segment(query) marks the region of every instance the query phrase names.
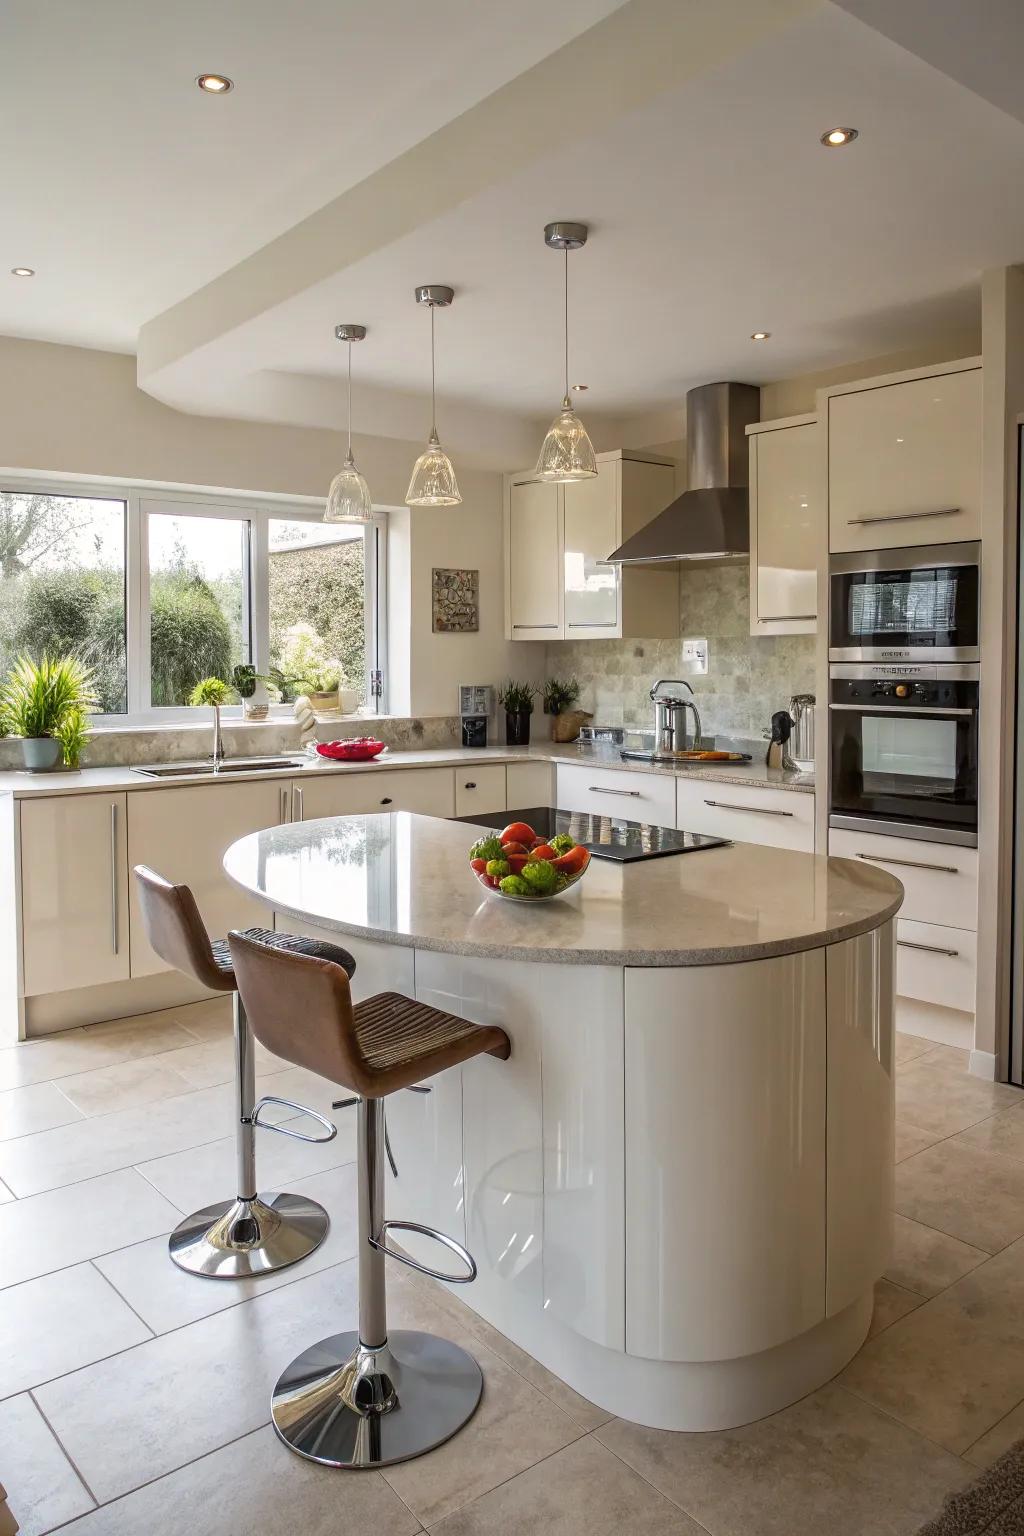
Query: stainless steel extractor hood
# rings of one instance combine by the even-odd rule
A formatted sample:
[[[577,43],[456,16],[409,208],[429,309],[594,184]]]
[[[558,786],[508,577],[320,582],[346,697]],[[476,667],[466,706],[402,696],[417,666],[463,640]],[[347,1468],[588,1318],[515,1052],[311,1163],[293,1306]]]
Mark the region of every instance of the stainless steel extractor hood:
[[[735,382],[716,382],[692,389],[686,395],[688,483],[691,487],[609,556],[609,563],[632,564],[705,559],[745,559],[749,557],[748,448],[745,427],[759,419],[760,388]]]

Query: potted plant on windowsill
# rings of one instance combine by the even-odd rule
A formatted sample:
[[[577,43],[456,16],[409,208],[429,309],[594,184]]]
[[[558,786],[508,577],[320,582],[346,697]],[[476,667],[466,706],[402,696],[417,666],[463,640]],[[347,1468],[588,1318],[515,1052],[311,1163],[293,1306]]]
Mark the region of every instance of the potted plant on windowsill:
[[[553,741],[562,743],[573,741],[578,737],[580,726],[592,717],[588,712],[572,708],[579,698],[581,690],[578,679],[574,676],[566,679],[548,678],[543,687],[543,704],[545,712],[551,716],[551,736]]]
[[[24,655],[16,661],[0,691],[0,714],[7,732],[21,739],[23,760],[26,770],[34,772],[51,771],[62,765],[71,769],[78,769],[81,753],[89,730],[87,716],[95,702],[92,675],[80,659],[72,655],[53,657],[45,653],[39,663]]]
[[[299,677],[288,678],[277,668],[272,666],[268,674],[259,674],[251,664],[239,664],[234,667],[232,673],[233,688],[242,701],[244,718],[248,721],[262,721],[268,717],[270,701],[283,698],[289,688],[307,685],[307,679]],[[261,683],[273,692],[270,699],[255,699],[257,687]]]
[[[510,746],[530,745],[530,720],[534,707],[534,700],[537,690],[529,683],[508,680],[498,690],[498,700],[506,714],[506,743]]]
[[[309,623],[295,623],[284,632],[280,658],[282,668],[293,673],[307,685],[307,696],[315,715],[333,715],[354,712],[358,704],[358,693],[349,687],[340,660],[328,654],[327,643]]]

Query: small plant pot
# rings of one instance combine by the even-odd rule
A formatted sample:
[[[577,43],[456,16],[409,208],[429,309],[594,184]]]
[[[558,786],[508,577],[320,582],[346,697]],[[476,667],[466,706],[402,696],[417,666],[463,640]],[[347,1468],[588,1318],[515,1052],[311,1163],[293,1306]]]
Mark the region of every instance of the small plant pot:
[[[581,726],[593,717],[588,713],[574,708],[551,716],[551,739],[557,743],[569,743],[577,740]]]
[[[506,711],[506,745],[511,746],[525,746],[530,744],[530,730],[531,712],[525,711],[512,712]]]
[[[318,691],[310,692],[308,697],[315,713],[329,714],[338,712],[340,706],[339,691],[336,689],[332,691]]]
[[[269,709],[269,702],[265,700],[261,701],[253,699],[243,699],[243,716],[246,721],[262,721],[268,719]]]
[[[59,764],[62,756],[60,744],[55,738],[47,736],[21,738],[22,753],[25,769],[30,772],[40,772],[53,771]]]

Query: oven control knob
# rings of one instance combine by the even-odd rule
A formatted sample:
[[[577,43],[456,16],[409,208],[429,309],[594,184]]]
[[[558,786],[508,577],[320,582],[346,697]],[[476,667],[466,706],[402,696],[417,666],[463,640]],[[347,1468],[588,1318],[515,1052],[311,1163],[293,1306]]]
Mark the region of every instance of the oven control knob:
[[[906,684],[897,684],[895,688],[895,693],[898,698],[906,698],[910,696],[912,691],[910,686]]]

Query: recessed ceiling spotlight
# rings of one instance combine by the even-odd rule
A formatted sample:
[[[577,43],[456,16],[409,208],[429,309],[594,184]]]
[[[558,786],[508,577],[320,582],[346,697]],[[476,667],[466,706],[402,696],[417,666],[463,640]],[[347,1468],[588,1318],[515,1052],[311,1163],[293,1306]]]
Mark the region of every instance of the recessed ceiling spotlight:
[[[22,278],[28,278],[35,276],[35,270],[27,267],[17,266],[11,269],[11,275]]]
[[[764,341],[770,338],[771,333],[764,331],[756,331],[751,334],[751,339],[757,341]]]
[[[230,92],[233,88],[233,82],[230,78],[223,75],[211,73],[205,73],[196,76],[196,83],[200,90],[210,94],[221,95]]]
[[[586,392],[590,387],[584,383],[574,383],[571,387],[574,392]]]
[[[826,147],[842,147],[850,143],[858,137],[858,129],[849,127],[836,127],[821,134],[821,143]]]

